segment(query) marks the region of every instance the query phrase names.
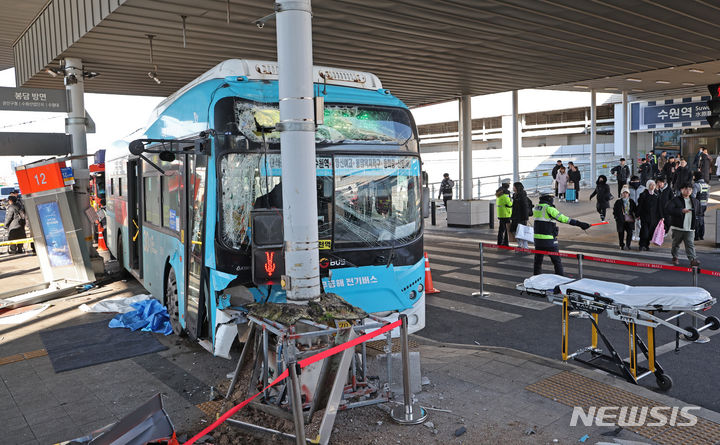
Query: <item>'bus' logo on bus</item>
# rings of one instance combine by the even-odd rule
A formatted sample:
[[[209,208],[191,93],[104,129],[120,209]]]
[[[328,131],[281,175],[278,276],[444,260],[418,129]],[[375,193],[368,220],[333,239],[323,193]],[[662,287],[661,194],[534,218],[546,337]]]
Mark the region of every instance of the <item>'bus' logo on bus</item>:
[[[271,277],[277,267],[274,261],[274,256],[275,252],[265,252],[266,260],[266,264],[265,262],[264,268],[267,273],[268,277]]]

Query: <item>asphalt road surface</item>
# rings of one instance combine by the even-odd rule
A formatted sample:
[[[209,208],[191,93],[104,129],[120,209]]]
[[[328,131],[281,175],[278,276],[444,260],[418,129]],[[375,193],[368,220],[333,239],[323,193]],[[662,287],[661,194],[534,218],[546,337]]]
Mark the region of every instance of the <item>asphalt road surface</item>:
[[[440,293],[427,295],[426,326],[418,335],[444,342],[508,347],[561,360],[561,307],[549,304],[546,300],[520,293],[514,287],[532,274],[533,255],[485,248],[484,289],[491,294],[483,298],[470,295],[479,289],[479,271],[478,240],[449,234],[425,236],[425,248],[429,255],[434,286]],[[720,412],[720,388],[717,384],[720,360],[720,330],[701,332],[712,340],[704,344],[681,341],[680,351],[675,353],[675,333],[667,328],[657,328],[656,333],[657,360],[674,382],[667,394],[691,404]],[[692,273],[639,268],[584,261],[584,277],[638,286],[692,286]],[[648,252],[620,251],[616,246],[561,240],[560,249],[628,260],[669,264],[669,246]],[[599,321],[600,327],[621,356],[628,357],[628,334],[624,325],[601,314]],[[590,320],[570,318],[570,353],[590,344]],[[700,274],[698,283],[716,298],[720,297],[720,279]],[[716,253],[699,253],[702,268],[720,271],[720,256]],[[577,276],[577,260],[563,259],[566,276]],[[640,380],[641,385],[659,392],[654,376]],[[720,303],[703,314],[720,316]],[[552,273],[552,265],[546,256],[543,266],[543,272]],[[680,321],[683,327],[691,325],[690,317],[686,316]],[[681,247],[681,265],[687,266],[688,262]],[[642,339],[646,338],[645,327],[637,327]]]

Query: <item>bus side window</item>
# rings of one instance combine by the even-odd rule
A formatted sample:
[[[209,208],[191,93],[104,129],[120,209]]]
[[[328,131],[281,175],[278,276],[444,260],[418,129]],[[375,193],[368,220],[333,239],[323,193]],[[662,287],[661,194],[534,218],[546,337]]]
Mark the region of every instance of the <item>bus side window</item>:
[[[114,195],[114,178],[111,178],[110,183],[110,194],[113,195]]]
[[[119,196],[123,196],[122,179],[123,178],[118,178],[118,191]]]
[[[143,178],[144,182],[144,211],[145,221],[158,226],[161,226],[161,216],[162,210],[161,205],[160,176],[149,176]]]

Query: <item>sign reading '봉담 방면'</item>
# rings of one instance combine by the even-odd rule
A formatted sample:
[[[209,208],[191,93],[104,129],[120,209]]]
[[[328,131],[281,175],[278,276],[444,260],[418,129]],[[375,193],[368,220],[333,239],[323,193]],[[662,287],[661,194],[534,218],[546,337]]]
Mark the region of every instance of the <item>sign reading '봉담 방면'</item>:
[[[0,110],[15,111],[63,112],[68,112],[70,108],[67,93],[65,89],[48,89],[24,88],[0,87]]]

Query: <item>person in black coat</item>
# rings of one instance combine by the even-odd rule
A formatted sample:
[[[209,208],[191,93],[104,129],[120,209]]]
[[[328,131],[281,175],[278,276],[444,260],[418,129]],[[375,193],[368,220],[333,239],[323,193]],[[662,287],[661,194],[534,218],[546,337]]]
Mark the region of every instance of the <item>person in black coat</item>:
[[[620,158],[620,164],[614,167],[610,171],[610,173],[616,176],[618,189],[618,194],[620,194],[623,186],[626,184],[631,174],[629,166],[627,167],[625,158]]]
[[[554,183],[554,189],[555,197],[558,197],[558,186],[556,182],[555,181],[557,174],[560,168],[564,167],[563,166],[562,160],[558,160],[553,168],[551,173]]]
[[[659,205],[659,194],[656,189],[657,187],[656,182],[652,180],[648,180],[646,184],[646,189],[641,194],[638,200],[637,214],[641,221],[639,249],[649,251],[649,246],[655,229],[662,217],[662,211]]]
[[[644,185],[652,176],[652,166],[646,158],[642,158],[640,166],[638,167],[638,171],[640,175],[640,182]]]
[[[668,182],[664,176],[659,176],[656,180],[656,186],[657,184],[656,192],[658,195],[658,206],[661,217],[664,221],[665,232],[667,233],[670,229],[670,225],[669,221],[666,217],[665,210],[668,202],[674,197],[674,193],[671,188]]]
[[[680,189],[684,184],[692,183],[693,177],[693,172],[691,168],[687,165],[687,161],[682,157],[680,160],[680,165],[676,168],[675,175],[673,185],[673,190],[678,194]]]
[[[593,197],[597,196],[597,200],[596,209],[600,215],[601,221],[605,221],[606,211],[610,206],[609,202],[613,198],[609,187],[607,183],[607,177],[604,175],[599,175],[599,176],[596,182],[596,188],[591,195],[589,199],[591,201]]]
[[[529,199],[522,183],[516,181],[513,185],[513,192],[512,201],[513,203],[511,215],[511,223],[510,230],[514,235],[517,231],[518,224],[527,225],[532,207]],[[527,241],[518,239],[517,239],[518,245],[519,247],[528,248]]]
[[[26,238],[25,237],[25,228],[26,222],[23,209],[18,202],[18,197],[11,194],[8,198],[8,205],[6,208],[6,213],[4,223],[5,228],[8,232],[8,241],[12,241]],[[22,244],[14,244],[9,246],[9,253],[14,254],[24,253],[24,248]]]
[[[613,215],[615,219],[619,242],[621,250],[631,250],[631,242],[635,224],[635,218],[637,214],[637,206],[634,201],[630,198],[629,187],[626,184],[621,191],[621,197],[615,203],[613,209]]]
[[[665,207],[665,214],[669,218],[672,231],[672,245],[671,249],[672,263],[677,266],[679,263],[678,253],[680,244],[684,243],[687,256],[690,261],[690,266],[700,266],[695,252],[694,241],[694,233],[697,226],[697,217],[700,211],[700,205],[699,201],[691,196],[692,190],[692,183],[687,183],[680,186],[680,195],[673,198]]]
[[[580,170],[576,167],[572,161],[568,163],[569,168],[568,173],[568,180],[574,184],[575,192],[575,198],[578,202],[580,198],[579,195],[581,176]]]

